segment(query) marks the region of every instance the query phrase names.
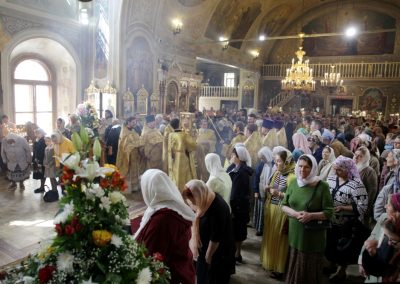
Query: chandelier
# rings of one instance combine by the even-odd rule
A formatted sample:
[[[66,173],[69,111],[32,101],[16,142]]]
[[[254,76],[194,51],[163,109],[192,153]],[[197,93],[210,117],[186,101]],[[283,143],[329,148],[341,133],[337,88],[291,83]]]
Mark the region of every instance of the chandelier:
[[[309,60],[302,61],[306,51],[303,51],[302,42],[304,35],[303,33],[299,34],[300,40],[300,44],[299,48],[295,53],[298,60],[295,64],[295,60],[293,57],[291,68],[286,69],[286,77],[281,82],[281,86],[282,90],[289,91],[293,90],[310,91],[315,91],[315,82],[312,75],[313,71],[309,66]]]
[[[339,87],[339,88],[343,86],[343,80],[341,80],[341,74],[335,72],[335,67],[333,64],[331,67],[331,71],[330,73],[326,73],[324,74],[324,78],[325,79],[321,80],[321,86],[324,87]]]

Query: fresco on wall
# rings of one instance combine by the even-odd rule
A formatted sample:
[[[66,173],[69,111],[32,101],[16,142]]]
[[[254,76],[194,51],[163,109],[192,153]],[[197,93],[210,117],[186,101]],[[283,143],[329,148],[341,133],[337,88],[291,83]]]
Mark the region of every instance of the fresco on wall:
[[[281,27],[287,22],[287,20],[292,12],[293,11],[291,6],[286,4],[284,4],[275,8],[262,19],[260,25],[259,34],[263,34],[267,36],[273,36],[278,35],[278,32]]]
[[[370,88],[366,90],[365,90],[363,94],[359,99],[359,108],[360,110],[364,110],[370,112],[383,112],[385,111],[386,103],[386,97],[380,89],[374,88]]]
[[[249,1],[235,0],[222,0],[218,5],[208,25],[205,35],[207,37],[214,40],[219,38],[222,34],[232,40],[237,39],[244,39],[252,24],[261,12],[261,4],[258,2],[249,3]],[[237,42],[235,43],[230,43],[231,46],[240,49],[242,42]]]
[[[144,38],[139,37],[134,39],[131,45],[128,49],[126,59],[127,57],[126,85],[130,88],[132,93],[136,94],[142,86],[150,93],[154,92],[153,91],[153,56],[150,50],[150,48],[147,42]]]
[[[342,36],[311,38],[306,38],[304,42],[304,48],[308,56],[334,56],[357,55],[369,55],[392,54],[394,50],[395,32],[382,33],[362,34],[351,39]],[[370,31],[384,29],[395,29],[397,20],[387,15],[373,11],[349,9],[342,8],[336,13],[325,15],[314,20],[303,27],[303,31],[307,34],[343,32],[348,26],[353,25],[357,27],[360,31]]]

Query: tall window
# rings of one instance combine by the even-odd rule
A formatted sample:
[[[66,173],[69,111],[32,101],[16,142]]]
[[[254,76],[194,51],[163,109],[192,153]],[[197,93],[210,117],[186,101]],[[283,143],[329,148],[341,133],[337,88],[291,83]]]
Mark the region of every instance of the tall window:
[[[41,128],[50,133],[53,128],[53,110],[51,77],[47,69],[43,63],[37,60],[30,59],[20,62],[16,67],[14,73],[14,96],[15,124],[24,124],[29,121],[36,123]]]
[[[224,86],[227,87],[235,87],[235,73],[224,73]]]

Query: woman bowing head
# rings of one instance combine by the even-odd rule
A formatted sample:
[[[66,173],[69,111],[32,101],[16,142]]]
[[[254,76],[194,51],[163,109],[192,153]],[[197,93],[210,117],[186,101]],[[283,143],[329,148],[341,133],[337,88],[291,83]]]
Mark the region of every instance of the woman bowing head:
[[[189,247],[189,243],[191,236],[191,229],[192,223],[195,219],[195,215],[192,209],[185,203],[181,194],[177,187],[165,173],[157,169],[149,169],[142,175],[141,184],[143,198],[147,208],[141,221],[140,226],[134,237],[139,242],[143,243],[150,254],[159,253],[164,257],[165,264],[170,268],[171,276],[171,283],[195,283],[195,270],[192,262],[193,256]]]

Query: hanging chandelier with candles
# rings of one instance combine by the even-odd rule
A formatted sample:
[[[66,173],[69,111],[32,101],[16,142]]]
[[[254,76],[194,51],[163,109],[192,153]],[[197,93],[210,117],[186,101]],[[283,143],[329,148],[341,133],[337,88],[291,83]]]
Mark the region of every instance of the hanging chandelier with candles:
[[[343,81],[341,78],[341,74],[335,72],[335,67],[333,64],[331,67],[331,71],[330,73],[326,73],[324,74],[324,78],[325,79],[321,80],[321,86],[324,87],[337,87],[339,88],[343,86]]]
[[[309,92],[315,90],[315,82],[312,75],[313,71],[309,66],[309,60],[303,60],[305,53],[302,46],[303,38],[305,33],[299,33],[300,40],[300,44],[299,48],[295,53],[297,57],[298,61],[296,63],[294,58],[292,59],[292,63],[291,67],[286,70],[286,76],[281,82],[281,86],[282,90],[288,91],[295,90],[299,90]]]

